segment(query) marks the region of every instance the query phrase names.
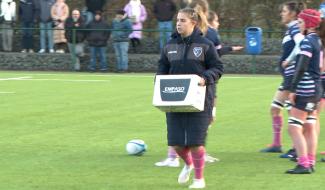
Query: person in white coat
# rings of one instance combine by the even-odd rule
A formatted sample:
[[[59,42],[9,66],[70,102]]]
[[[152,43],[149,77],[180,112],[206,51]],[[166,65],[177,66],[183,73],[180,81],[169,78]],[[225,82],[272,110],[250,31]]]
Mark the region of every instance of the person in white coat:
[[[3,18],[3,23],[1,24],[2,32],[2,47],[3,51],[12,51],[12,47],[13,31],[13,22],[15,21],[16,17],[16,4],[14,0],[2,0],[1,5],[1,15]]]

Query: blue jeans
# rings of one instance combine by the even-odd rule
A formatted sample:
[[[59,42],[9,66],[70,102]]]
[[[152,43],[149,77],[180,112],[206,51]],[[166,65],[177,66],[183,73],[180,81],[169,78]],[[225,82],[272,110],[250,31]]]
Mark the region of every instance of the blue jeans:
[[[108,66],[106,56],[106,49],[108,49],[104,46],[105,47],[95,47],[91,46],[90,49],[90,61],[89,70],[95,71],[96,69],[97,58],[97,54],[99,54],[100,62],[100,69],[103,70],[103,71],[108,69]]]
[[[41,49],[46,49],[46,35],[47,33],[48,43],[48,49],[54,49],[53,36],[53,31],[52,22],[40,22],[40,45]]]
[[[160,49],[164,48],[163,47],[170,38],[171,34],[172,34],[173,26],[173,22],[171,21],[165,21],[163,22],[158,22],[158,29],[161,30],[166,30],[169,32],[160,32],[160,37],[159,35],[160,41]]]
[[[12,23],[6,22],[5,22],[1,24],[2,27],[7,29],[2,30],[2,46],[4,51],[12,51],[13,39],[13,35],[14,33]]]
[[[33,29],[26,29],[29,28],[33,28],[34,26],[33,22],[22,22],[22,28],[25,28],[22,31],[22,49],[33,49],[34,45],[33,47],[33,40],[34,42],[33,35]]]
[[[124,70],[124,71],[128,70],[128,54],[129,42],[114,42],[113,45],[115,51],[117,66],[117,70],[121,71]]]
[[[81,70],[80,69],[80,57],[84,56],[84,43],[83,42],[74,44],[68,43],[68,45],[69,51],[73,62],[74,61],[75,61],[74,64],[73,69],[77,71]]]

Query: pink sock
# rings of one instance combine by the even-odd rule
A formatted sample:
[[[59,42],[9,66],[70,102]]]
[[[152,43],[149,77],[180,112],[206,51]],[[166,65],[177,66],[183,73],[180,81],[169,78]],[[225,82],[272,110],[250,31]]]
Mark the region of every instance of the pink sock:
[[[300,156],[298,159],[298,164],[307,168],[311,167],[310,166],[310,163],[308,157],[306,156]]]
[[[283,120],[282,116],[274,116],[272,121],[273,131],[273,142],[272,146],[281,146],[282,144],[281,139],[282,141],[282,132],[281,134]]]
[[[201,179],[203,178],[203,174],[205,162],[205,157],[204,159],[205,153],[205,148],[202,146],[200,146],[195,152],[193,151],[191,152],[193,160],[194,167],[195,173],[195,178],[197,179]]]
[[[316,160],[316,156],[314,155],[308,154],[308,156],[307,156],[309,161],[309,165],[311,166],[315,166]]]
[[[192,158],[191,154],[188,153],[190,153],[190,149],[187,147],[184,148],[180,150],[175,149],[177,153],[184,161],[187,166],[188,164],[188,166],[193,164]]]
[[[168,148],[168,158],[173,158],[173,159],[178,157],[178,156],[174,148],[170,146]]]

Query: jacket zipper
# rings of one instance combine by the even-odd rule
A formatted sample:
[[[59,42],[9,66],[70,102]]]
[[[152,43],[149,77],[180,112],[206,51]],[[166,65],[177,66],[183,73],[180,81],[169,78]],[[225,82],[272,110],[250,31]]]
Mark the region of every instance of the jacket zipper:
[[[182,65],[185,65],[186,61],[187,51],[189,44],[185,41],[183,40],[184,47],[183,50],[183,54]]]

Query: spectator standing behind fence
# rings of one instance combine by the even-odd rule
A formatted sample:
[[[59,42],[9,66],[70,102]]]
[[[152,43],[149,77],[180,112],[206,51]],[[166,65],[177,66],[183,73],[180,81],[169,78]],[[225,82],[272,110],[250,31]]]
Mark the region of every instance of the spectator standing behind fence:
[[[158,21],[158,29],[161,30],[166,30],[169,32],[160,32],[160,49],[162,49],[164,45],[170,38],[173,28],[173,18],[176,12],[176,4],[172,1],[174,0],[156,0],[154,4],[153,13],[154,11],[155,16]]]
[[[19,7],[19,17],[21,22],[22,32],[22,53],[28,53],[26,52],[32,53],[34,52],[33,47],[34,49],[34,43],[33,32],[34,22],[36,22],[37,7],[35,2],[33,1],[35,0],[20,0]]]
[[[135,30],[142,30],[143,28],[143,23],[147,18],[147,13],[145,8],[144,5],[142,5],[140,0],[130,0],[128,4],[124,7],[124,10],[130,19],[132,23],[132,29]],[[142,37],[142,31],[133,31],[129,36],[129,37],[131,40],[132,46],[136,52],[136,46],[140,45],[140,40]]]
[[[54,26],[53,39],[54,43],[56,46],[56,53],[65,53],[65,46],[67,42],[65,35],[64,24],[69,15],[69,8],[67,4],[66,5],[65,0],[56,0],[56,3],[52,6],[51,11],[51,16],[53,20],[55,27]]]
[[[110,34],[109,30],[109,26],[106,21],[102,18],[102,12],[98,10],[95,14],[95,17],[93,21],[88,25],[87,26],[88,31],[87,32],[87,40],[89,45],[91,57],[90,58],[90,64],[87,68],[92,72],[96,71],[97,54],[99,54],[100,62],[100,71],[105,72],[108,70],[107,57],[106,59],[107,42],[109,38]]]
[[[86,19],[86,24],[88,24],[92,21],[93,21],[95,13],[97,12],[95,11],[99,11],[103,12],[104,11],[104,7],[106,3],[106,0],[87,0],[85,1],[86,9],[86,13],[85,11]]]
[[[192,1],[193,0],[181,0],[179,4],[180,9],[182,9],[188,6]]]
[[[126,72],[128,69],[128,57],[129,39],[128,37],[132,31],[132,26],[131,22],[127,16],[125,11],[123,10],[119,10],[116,12],[116,16],[112,23],[112,27],[113,29],[112,33],[113,45],[115,52],[118,72]]]
[[[75,62],[74,69],[76,71],[80,70],[80,57],[84,56],[84,44],[83,42],[85,38],[85,31],[81,30],[85,28],[85,24],[83,19],[80,14],[80,10],[74,9],[71,16],[66,20],[65,25],[66,33],[65,31],[65,36],[67,40],[68,44],[69,51],[73,59],[74,58],[75,58]]]
[[[319,10],[321,14],[321,18],[324,19],[325,17],[325,1],[323,1],[320,5],[320,9]]]
[[[4,51],[12,51],[13,30],[13,24],[16,18],[16,3],[12,0],[2,0],[1,5],[1,15],[2,15],[4,20],[1,26],[3,28],[2,33],[2,47]]]
[[[54,53],[53,33],[53,21],[51,17],[51,9],[55,2],[55,0],[39,0],[39,9],[38,7],[39,14],[39,18],[40,24],[39,22],[40,30],[40,44],[41,50],[40,48],[39,53],[45,53],[46,51],[46,37],[48,41],[48,49],[50,53]]]

